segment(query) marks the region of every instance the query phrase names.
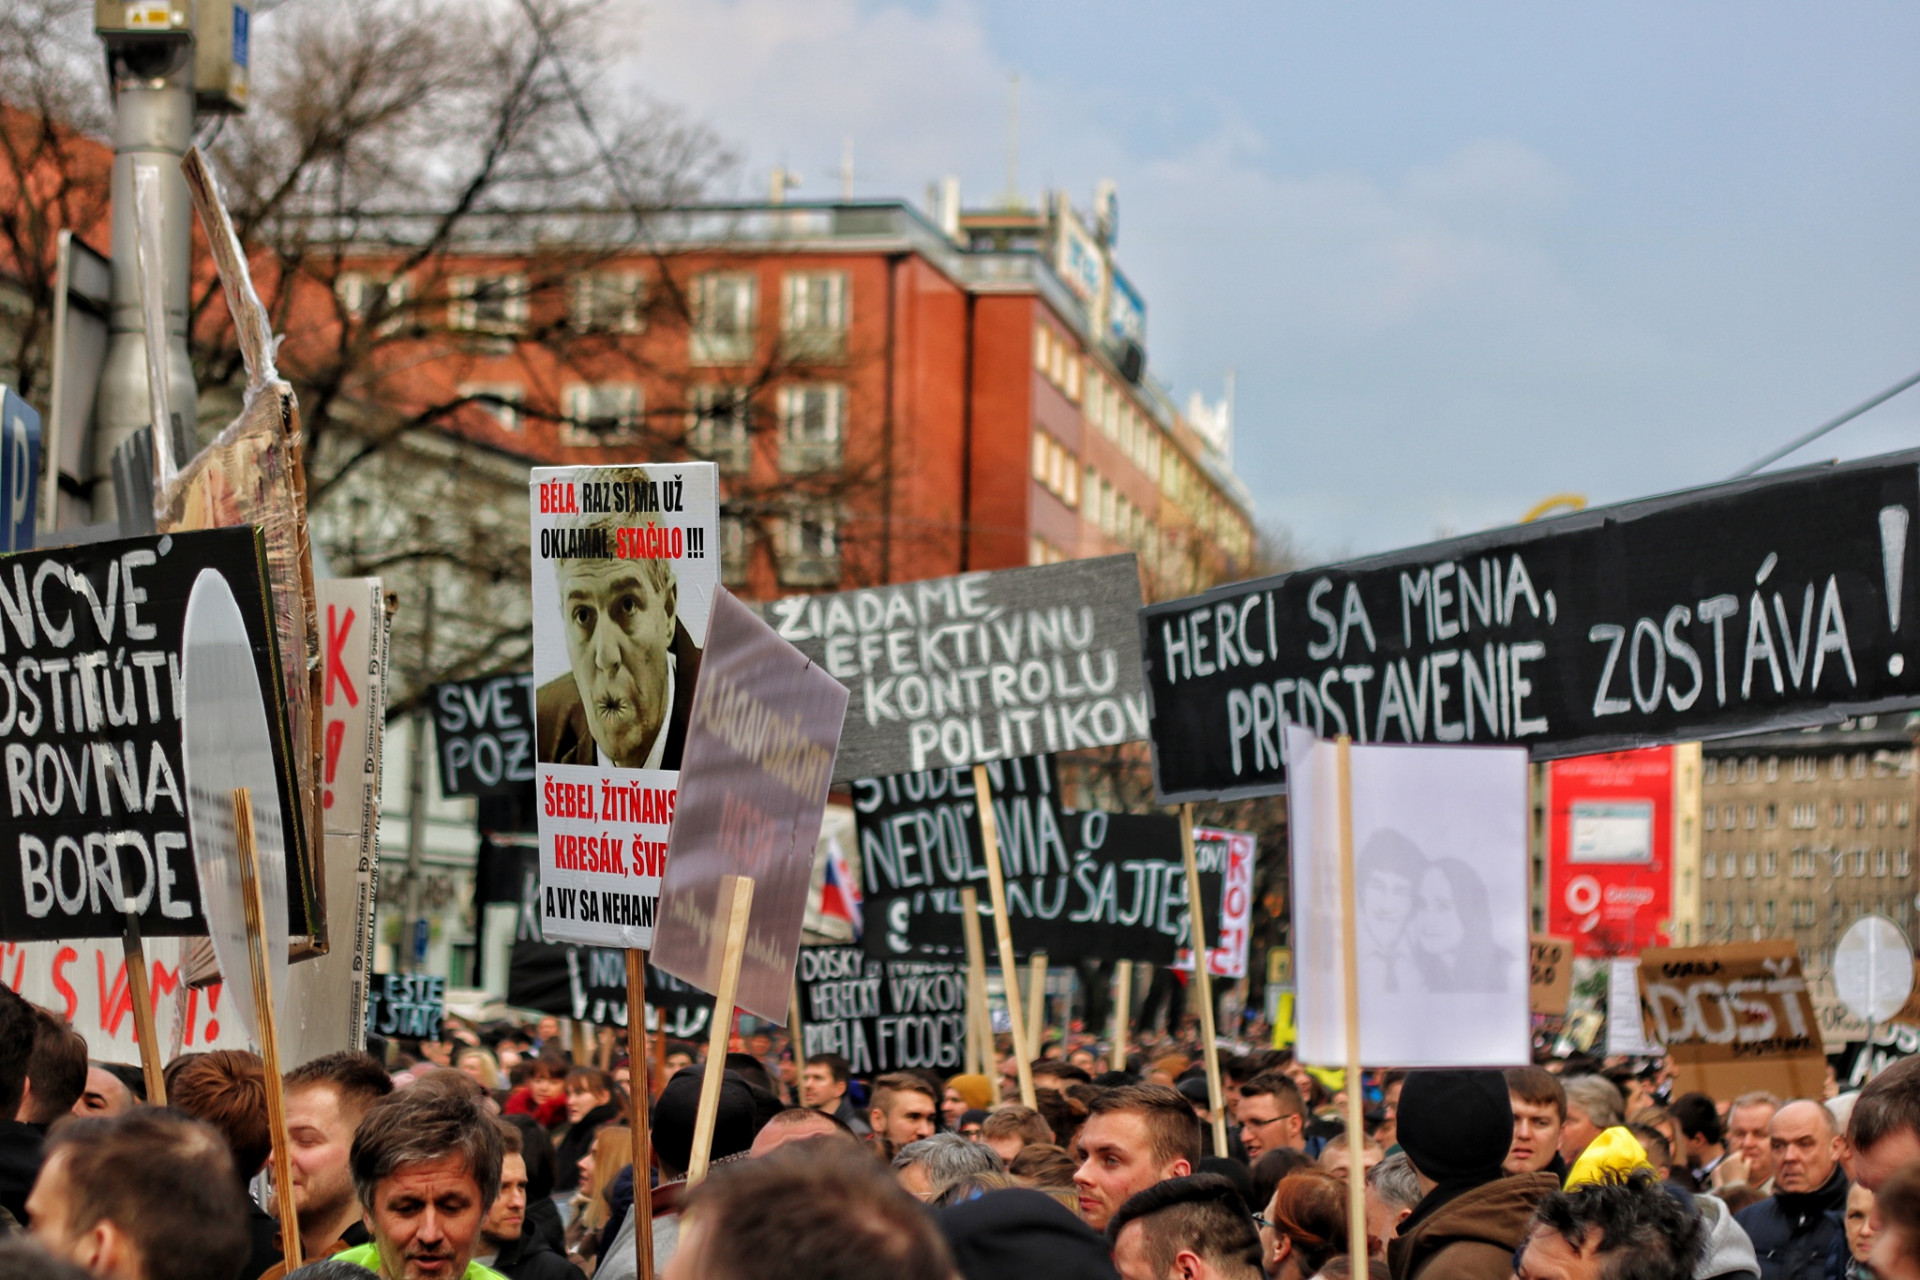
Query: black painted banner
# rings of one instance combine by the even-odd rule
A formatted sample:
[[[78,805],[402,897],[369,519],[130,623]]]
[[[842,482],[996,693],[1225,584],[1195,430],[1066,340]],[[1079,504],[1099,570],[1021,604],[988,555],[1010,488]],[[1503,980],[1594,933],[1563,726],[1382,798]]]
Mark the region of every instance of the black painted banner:
[[[0,832],[0,937],[10,941],[119,937],[131,910],[149,936],[205,935],[184,795],[181,646],[187,600],[197,575],[210,568],[224,575],[244,616],[269,725],[286,834],[290,934],[314,933],[316,904],[292,778],[261,545],[253,527],[132,538],[0,557],[0,766],[6,790]]]
[[[1520,744],[1542,759],[1812,724],[1920,705],[1920,625],[1911,578],[1915,516],[1920,510],[1920,451],[1692,490],[1226,587],[1141,610],[1140,622],[1151,709],[1155,782],[1163,801],[1273,794],[1285,789],[1279,742],[1289,720],[1365,742]]]
[[[367,990],[365,1034],[390,1039],[413,1039],[436,1041],[441,1040],[445,1011],[446,977],[409,974],[372,974]]]
[[[435,684],[430,692],[437,737],[442,796],[491,795],[523,790],[531,793],[535,776],[534,757],[532,674],[525,672]]]
[[[1187,897],[1178,824],[1172,817],[1061,808],[1051,758],[1043,755],[989,766],[1013,944],[1021,956],[1044,951],[1054,963],[1101,957],[1167,964],[1185,938]],[[965,958],[960,890],[971,884],[979,895],[985,945],[993,948],[987,866],[981,849],[971,769],[949,769],[857,781],[852,788],[864,887],[864,946],[874,957]],[[1219,871],[1214,872],[1213,900],[1219,900]]]
[[[848,1059],[854,1073],[865,1076],[899,1070],[932,1069],[950,1075],[963,1066],[966,1036],[966,973],[963,963],[869,958],[858,946],[802,946],[795,974],[802,1008],[801,1023],[804,1054],[834,1053]]]

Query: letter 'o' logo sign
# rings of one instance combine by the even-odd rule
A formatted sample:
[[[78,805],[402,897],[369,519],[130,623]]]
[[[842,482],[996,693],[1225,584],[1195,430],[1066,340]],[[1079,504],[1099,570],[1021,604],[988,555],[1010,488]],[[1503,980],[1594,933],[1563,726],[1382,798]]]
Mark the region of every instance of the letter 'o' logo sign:
[[[1601,886],[1592,875],[1581,875],[1570,880],[1565,891],[1565,901],[1569,910],[1578,915],[1586,915],[1598,909],[1602,898]]]

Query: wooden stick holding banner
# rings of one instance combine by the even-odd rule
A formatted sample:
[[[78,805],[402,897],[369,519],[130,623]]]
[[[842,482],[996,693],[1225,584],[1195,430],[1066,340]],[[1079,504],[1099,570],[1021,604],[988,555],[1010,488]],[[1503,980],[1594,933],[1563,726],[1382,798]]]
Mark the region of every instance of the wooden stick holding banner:
[[[804,1069],[804,1035],[801,993],[798,981],[798,966],[791,989],[789,1021],[787,1029],[790,1051],[794,1061],[796,1082]]]
[[[1214,1140],[1214,1154],[1224,1156],[1227,1151],[1227,1132],[1213,1004],[1209,951],[1207,947],[1203,906],[1195,845],[1192,807],[1190,803],[1181,805],[1180,822],[1189,910],[1189,944],[1193,958],[1194,988],[1199,1003],[1205,1067]]]
[[[698,1185],[707,1174],[722,1085],[743,955],[745,950],[755,882],[748,876],[725,876],[720,883],[719,901],[727,910],[720,977],[714,993],[715,1001],[687,1180],[688,1187]]]
[[[1116,963],[1116,980],[1113,1002],[1112,1028],[1110,1038],[1109,1069],[1124,1070],[1130,1033],[1130,1022],[1134,965],[1132,961],[1122,960]]]
[[[997,948],[1008,1008],[1022,1104],[1031,1107],[1037,1106],[1031,1066],[1031,1047],[1022,1013],[1018,970],[1011,935],[1003,875],[992,804],[991,780],[986,765],[976,764],[973,768],[983,852],[988,867],[990,896],[994,918]]]
[[[1341,953],[1345,1045],[1346,1137],[1349,1159],[1348,1175],[1349,1257],[1367,1257],[1364,1145],[1362,1103],[1356,891],[1354,863],[1350,736],[1336,737],[1336,771],[1338,854],[1341,901]]]
[[[264,909],[254,834],[253,811],[249,788],[233,790],[234,828],[242,886],[242,903],[247,925],[250,978],[259,1022],[260,1045],[272,1140],[273,1181],[287,1270],[292,1271],[302,1266],[302,1247],[293,1190],[289,1140],[269,964],[265,946]]]
[[[1037,952],[1030,957],[1028,982],[1026,989],[1026,1009],[1028,1020],[1028,1041],[1030,1049],[1036,1056],[1041,1052],[1044,1042],[1046,1023],[1048,958],[1044,952]]]
[[[163,1064],[157,1042],[147,967],[137,914],[128,911],[125,917],[125,929],[123,935],[123,953],[137,1041],[146,1088],[146,1099],[150,1105],[166,1106]]]
[[[986,984],[986,969],[983,941],[979,921],[977,891],[970,886],[961,889],[963,935],[965,939],[968,969],[968,1070],[993,1078],[993,1042]]]
[[[625,951],[628,993],[627,1031],[632,1121],[633,1167],[643,1170],[651,1167],[650,1106],[651,1098],[651,1073],[648,1053],[645,1008],[645,952],[630,948]],[[652,1221],[650,1212],[641,1215],[635,1226],[639,1280],[653,1280],[654,1266]]]

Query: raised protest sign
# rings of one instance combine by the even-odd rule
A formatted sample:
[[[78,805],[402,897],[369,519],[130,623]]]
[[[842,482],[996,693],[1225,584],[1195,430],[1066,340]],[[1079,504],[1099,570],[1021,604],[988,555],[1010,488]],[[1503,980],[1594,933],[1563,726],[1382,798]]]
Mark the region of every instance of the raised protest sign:
[[[1069,810],[1060,806],[1052,759],[1042,756],[988,764],[1014,948],[1021,956],[1043,951],[1057,964],[1104,957],[1167,965],[1186,936],[1187,891],[1178,823],[1173,817]],[[980,842],[972,771],[958,768],[861,780],[852,786],[863,879],[864,946],[874,957],[964,958],[961,889],[986,886],[988,871]],[[1202,872],[1202,895],[1218,903],[1222,862]],[[1226,928],[1216,916],[1208,925],[1209,939],[1220,937]]]
[[[1920,1053],[1920,1027],[1889,1022],[1874,1025],[1864,1040],[1848,1044],[1840,1053],[1829,1055],[1840,1089],[1844,1092],[1858,1089],[1889,1066]]]
[[[446,977],[412,974],[375,974],[369,986],[366,1005],[366,1035],[392,1039],[440,1040],[445,1012]]]
[[[120,937],[131,910],[148,936],[207,934],[190,843],[182,752],[182,639],[188,594],[202,569],[216,569],[227,579],[240,606],[265,705],[278,709],[279,679],[259,539],[249,527],[111,541],[0,557],[0,757],[6,777],[6,805],[0,813],[0,843],[11,871],[0,877],[0,935],[12,941]],[[272,771],[287,820],[288,932],[309,934],[315,892],[293,828],[299,823],[284,717],[272,714]]]
[[[848,701],[847,689],[774,632],[754,611],[723,590],[716,594],[707,658],[694,701],[684,763],[684,782],[661,894],[662,919],[651,963],[705,991],[718,992],[726,947],[744,943],[735,1006],[778,1023],[789,1018],[790,992],[818,836],[831,783],[835,752]],[[722,883],[732,877],[750,878],[754,886],[745,939],[725,938],[731,905]]]
[[[855,1074],[868,1075],[900,1070],[933,1069],[949,1075],[962,1069],[966,1044],[966,969],[959,963],[871,958],[856,946],[802,946],[796,976],[799,988],[804,1056],[829,1052],[847,1058]]]
[[[1566,1014],[1571,996],[1573,945],[1568,939],[1534,934],[1530,940],[1530,1012],[1536,1016],[1562,1017]]]
[[[1280,732],[1289,721],[1361,742],[1510,743],[1526,746],[1535,759],[1837,721],[1845,716],[1910,707],[1920,700],[1920,626],[1908,577],[1914,511],[1920,507],[1920,451],[1772,474],[1244,583],[1143,609],[1140,620],[1150,690],[1156,788],[1165,801],[1274,794],[1286,787]]]
[[[777,632],[847,685],[852,696],[835,775],[836,782],[1121,743],[1146,737],[1147,721],[1135,616],[1141,599],[1136,558],[1128,554],[1039,567],[1005,570],[837,594],[789,597],[764,607]]]
[[[443,796],[488,795],[530,788],[535,780],[533,674],[529,672],[434,684],[429,692],[435,724]]]
[[[1195,827],[1194,840],[1203,902],[1201,916],[1207,923],[1209,971],[1213,976],[1236,980],[1246,977],[1251,932],[1256,840],[1251,833]],[[1193,968],[1191,944],[1184,939],[1171,967],[1190,973]]]
[[[1790,938],[1687,948],[1649,949],[1638,958],[1642,1014],[1649,1039],[1664,1045],[1676,1072],[1675,1090],[1728,1097],[1755,1090],[1769,1090],[1783,1097],[1818,1097],[1824,1083],[1826,1064],[1819,1022],[1807,983],[1803,980],[1797,946]]]
[[[60,942],[0,942],[0,981],[23,997],[62,1016],[87,1039],[89,1056],[97,1060],[139,1065],[141,1060],[133,1014],[133,998],[122,943],[117,940]],[[149,996],[161,1056],[169,1060],[183,1051],[250,1048],[249,1035],[222,983],[196,989],[187,985],[182,955],[188,939],[158,938],[146,942]],[[295,983],[312,965],[293,966]]]
[[[674,465],[534,469],[532,476],[533,708],[537,810],[546,932],[555,941],[644,949],[653,946],[654,919],[693,700],[719,575],[717,472],[711,462]]]

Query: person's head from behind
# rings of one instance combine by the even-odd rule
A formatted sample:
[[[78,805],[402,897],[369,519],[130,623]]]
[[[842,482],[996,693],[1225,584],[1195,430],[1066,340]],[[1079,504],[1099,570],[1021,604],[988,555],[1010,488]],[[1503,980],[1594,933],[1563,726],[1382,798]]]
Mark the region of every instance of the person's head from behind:
[[[686,1197],[677,1248],[662,1274],[664,1280],[751,1280],[768,1274],[772,1259],[782,1280],[953,1280],[954,1265],[942,1235],[921,1204],[901,1189],[885,1168],[860,1149],[798,1144],[765,1157],[720,1166]]]
[[[1822,1103],[1800,1099],[1787,1102],[1775,1115],[1770,1125],[1770,1140],[1777,1191],[1791,1193],[1804,1193],[1820,1190],[1833,1175],[1839,1159],[1840,1142],[1833,1116]]]
[[[1509,1174],[1536,1172],[1546,1168],[1558,1153],[1562,1129],[1566,1119],[1567,1097],[1559,1079],[1541,1068],[1529,1066],[1506,1069],[1505,1074],[1514,1121],[1513,1141],[1502,1169]]]
[[[11,1118],[19,1112],[26,1088],[31,1058],[39,1028],[39,1011],[10,988],[0,983],[0,1118]]]
[[[1201,1156],[1201,1128],[1187,1100],[1174,1089],[1154,1084],[1111,1089],[1092,1103],[1077,1140],[1084,1159],[1074,1177],[1082,1219],[1096,1231],[1102,1230],[1126,1200],[1160,1181],[1191,1175]]]
[[[48,1125],[72,1112],[85,1093],[88,1071],[86,1040],[62,1018],[47,1009],[35,1007],[36,1025],[22,1100],[17,1110],[17,1120],[31,1124]]]
[[[221,1050],[180,1057],[168,1066],[165,1075],[168,1105],[210,1125],[226,1139],[239,1180],[244,1183],[263,1168],[271,1151],[271,1135],[263,1067],[259,1056],[247,1051]]]
[[[980,1126],[979,1142],[993,1149],[1008,1164],[1027,1146],[1033,1144],[1055,1144],[1055,1136],[1050,1125],[1037,1110],[1017,1104],[1007,1104],[992,1110]]]
[[[334,1238],[358,1218],[358,1203],[348,1162],[355,1132],[369,1108],[394,1090],[389,1075],[377,1060],[365,1053],[341,1050],[306,1063],[285,1074],[283,1080],[294,1201],[304,1236],[318,1239],[332,1229]]]
[[[851,1075],[851,1064],[839,1054],[822,1053],[807,1057],[801,1076],[801,1098],[803,1105],[817,1110],[832,1111],[837,1110],[845,1096]]]
[[[431,1077],[374,1103],[362,1120],[351,1147],[350,1168],[365,1223],[378,1250],[381,1274],[391,1280],[446,1280],[463,1275],[472,1257],[482,1223],[498,1193],[503,1160],[503,1140],[494,1119],[466,1077],[450,1071],[442,1073],[466,1088]]]
[[[653,1104],[650,1143],[655,1163],[667,1181],[683,1177],[690,1167],[702,1084],[702,1071],[685,1067],[670,1078]],[[717,1161],[750,1152],[761,1126],[761,1116],[752,1088],[732,1073],[723,1073],[709,1152],[710,1160]]]
[[[1770,1124],[1782,1101],[1772,1093],[1758,1091],[1736,1096],[1728,1108],[1725,1141],[1730,1153],[1745,1161],[1747,1185],[1761,1187],[1773,1177]]]
[[[1305,1104],[1298,1087],[1288,1075],[1276,1071],[1259,1075],[1241,1085],[1236,1115],[1241,1127],[1241,1137],[1249,1160],[1255,1160],[1266,1151],[1282,1147],[1304,1148]]]
[[[1598,1135],[1607,1128],[1622,1124],[1624,1103],[1619,1089],[1603,1077],[1587,1075],[1568,1078],[1562,1082],[1565,1096],[1565,1118],[1560,1138],[1560,1152],[1568,1165],[1573,1164]]]
[[[771,1117],[755,1136],[749,1154],[755,1158],[763,1157],[789,1144],[817,1141],[858,1144],[859,1140],[846,1123],[834,1115],[805,1106],[785,1109]]]
[[[932,1084],[923,1077],[909,1072],[895,1072],[882,1075],[874,1081],[868,1122],[875,1136],[900,1146],[931,1136],[935,1131],[939,1109],[939,1098]]]
[[[958,1180],[976,1174],[1006,1172],[1006,1165],[992,1148],[982,1143],[976,1143],[951,1133],[942,1133],[908,1144],[895,1153],[892,1168],[903,1189],[924,1202],[930,1202]]]
[[[1105,1229],[1113,1246],[1113,1264],[1123,1280],[1260,1280],[1262,1273],[1261,1241],[1244,1201],[1230,1180],[1218,1174],[1198,1174],[1160,1182],[1127,1199],[1112,1216]]]
[[[1900,1169],[1920,1162],[1920,1056],[1894,1061],[1865,1084],[1855,1102],[1848,1120],[1847,1138],[1851,1156],[1850,1171],[1854,1179],[1876,1192]]]
[[[26,1205],[33,1235],[51,1252],[111,1280],[230,1280],[240,1271],[249,1250],[246,1203],[226,1140],[211,1127],[171,1110],[141,1107],[118,1116],[74,1118],[58,1126],[46,1141],[43,1166]]]
[[[72,1108],[72,1114],[82,1116],[100,1115],[107,1116],[120,1114],[145,1102],[145,1085],[139,1069],[118,1064],[94,1062],[88,1065],[85,1084],[81,1095]]]
[[[1268,1224],[1260,1228],[1263,1267],[1276,1280],[1307,1280],[1318,1273],[1332,1257],[1346,1252],[1348,1241],[1348,1194],[1346,1178],[1311,1168],[1283,1179],[1276,1187],[1264,1215]]]
[[[1655,1173],[1639,1169],[1624,1179],[1609,1179],[1550,1194],[1539,1205],[1519,1255],[1516,1280],[1690,1280],[1705,1242],[1705,1229],[1699,1215],[1661,1188]]]

